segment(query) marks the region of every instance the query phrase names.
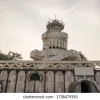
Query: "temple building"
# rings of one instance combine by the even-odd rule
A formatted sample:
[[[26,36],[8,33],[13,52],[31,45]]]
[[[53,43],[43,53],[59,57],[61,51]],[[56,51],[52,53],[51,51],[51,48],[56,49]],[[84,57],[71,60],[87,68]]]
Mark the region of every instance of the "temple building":
[[[0,61],[0,92],[3,93],[94,93],[92,92],[97,93],[100,91],[100,69],[97,69],[96,66],[100,66],[100,61],[84,61],[82,60],[78,51],[71,49],[72,50],[68,50],[67,45],[68,47],[68,34],[65,32],[63,32],[64,26],[65,26],[63,21],[55,19],[51,20],[49,20],[46,25],[46,32],[42,34],[43,46],[41,47],[43,47],[41,51],[37,50],[36,49],[30,52],[30,58],[34,59],[32,60],[34,61],[27,61],[23,60],[19,61]]]

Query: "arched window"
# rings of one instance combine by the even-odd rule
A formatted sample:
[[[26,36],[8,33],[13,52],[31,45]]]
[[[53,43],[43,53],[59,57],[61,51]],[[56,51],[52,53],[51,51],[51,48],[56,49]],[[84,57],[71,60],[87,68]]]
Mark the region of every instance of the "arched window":
[[[0,94],[2,92],[3,88],[3,86],[1,82],[0,83]]]
[[[43,78],[41,74],[37,72],[34,72],[33,74],[32,72],[29,78],[30,81],[42,81]]]

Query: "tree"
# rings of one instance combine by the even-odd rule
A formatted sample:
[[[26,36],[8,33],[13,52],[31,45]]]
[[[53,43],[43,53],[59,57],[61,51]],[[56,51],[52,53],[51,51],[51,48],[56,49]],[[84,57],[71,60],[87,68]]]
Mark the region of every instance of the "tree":
[[[7,53],[9,54],[5,54],[0,51],[0,60],[21,60],[22,59],[22,55],[18,53],[13,52],[11,51]]]
[[[87,59],[84,54],[80,51],[79,50],[79,54],[82,60],[83,61],[87,61]]]
[[[84,54],[80,51],[79,50],[79,54],[83,62],[84,61],[88,61],[88,60]],[[93,67],[95,65],[90,63],[89,64],[85,65],[87,64],[82,64],[83,66],[86,65],[86,67]]]

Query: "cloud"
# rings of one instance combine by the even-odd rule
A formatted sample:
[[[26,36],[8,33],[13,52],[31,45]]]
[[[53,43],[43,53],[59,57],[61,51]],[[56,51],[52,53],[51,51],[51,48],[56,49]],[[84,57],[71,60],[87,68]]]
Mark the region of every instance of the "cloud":
[[[49,18],[53,19],[55,15],[55,13],[58,19],[62,19],[62,17],[65,24],[65,28],[63,31],[67,32],[69,36],[68,43],[68,49],[74,49],[82,51],[86,55],[88,59],[93,60],[98,60],[100,59],[99,55],[100,47],[99,48],[100,42],[99,38],[100,36],[100,12],[100,0],[0,0],[0,46],[1,50],[5,52],[14,51],[22,54],[25,60],[26,59],[30,59],[30,53],[33,49],[37,49],[41,50],[42,48],[42,43],[41,36],[46,30],[46,24]]]

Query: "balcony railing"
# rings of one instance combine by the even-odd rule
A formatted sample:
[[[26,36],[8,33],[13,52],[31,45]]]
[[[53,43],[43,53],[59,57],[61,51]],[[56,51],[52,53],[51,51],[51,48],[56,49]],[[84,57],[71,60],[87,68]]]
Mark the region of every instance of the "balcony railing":
[[[72,70],[76,67],[93,67],[95,71],[96,70],[100,70],[100,61],[33,61],[21,60],[19,61],[0,61],[0,69],[31,69],[46,70]]]

